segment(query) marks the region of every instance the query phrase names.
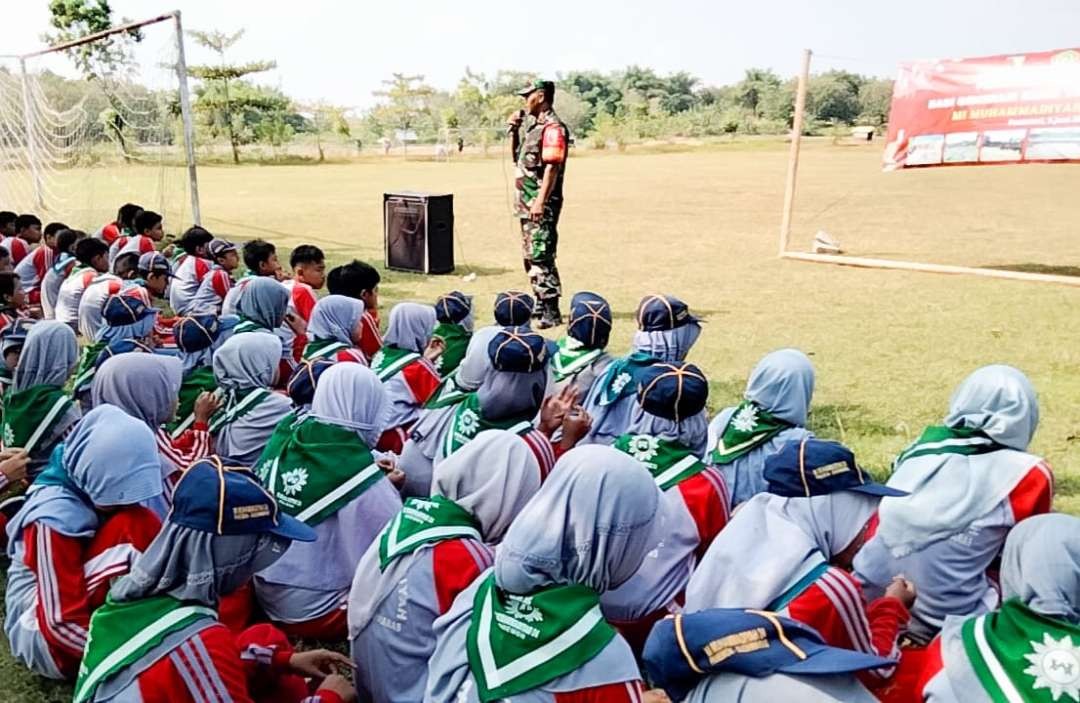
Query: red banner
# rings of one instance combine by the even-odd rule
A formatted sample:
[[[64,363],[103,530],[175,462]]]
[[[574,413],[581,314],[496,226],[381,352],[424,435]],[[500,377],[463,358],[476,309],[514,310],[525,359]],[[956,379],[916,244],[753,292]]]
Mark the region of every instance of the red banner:
[[[1035,162],[1080,162],[1080,48],[1057,51],[956,60],[919,61],[902,64],[894,87],[884,163],[886,171],[908,167]]]

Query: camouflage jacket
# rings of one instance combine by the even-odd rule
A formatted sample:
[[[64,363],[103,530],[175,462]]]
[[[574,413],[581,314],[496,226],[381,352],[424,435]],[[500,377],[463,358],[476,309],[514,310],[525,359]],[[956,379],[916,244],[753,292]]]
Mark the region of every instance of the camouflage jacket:
[[[556,215],[561,208],[563,196],[563,184],[570,132],[554,111],[549,110],[542,113],[528,126],[517,156],[515,214],[521,217],[528,217],[530,206],[540,190],[545,168],[549,164],[557,165],[556,181],[547,201],[547,205]]]

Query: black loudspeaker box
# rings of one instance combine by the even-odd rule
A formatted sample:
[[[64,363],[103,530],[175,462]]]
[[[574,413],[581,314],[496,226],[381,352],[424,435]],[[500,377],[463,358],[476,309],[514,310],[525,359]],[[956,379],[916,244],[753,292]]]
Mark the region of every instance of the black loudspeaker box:
[[[387,268],[429,274],[445,274],[454,272],[453,230],[454,226],[453,195],[409,192],[384,193],[384,224],[385,264]]]

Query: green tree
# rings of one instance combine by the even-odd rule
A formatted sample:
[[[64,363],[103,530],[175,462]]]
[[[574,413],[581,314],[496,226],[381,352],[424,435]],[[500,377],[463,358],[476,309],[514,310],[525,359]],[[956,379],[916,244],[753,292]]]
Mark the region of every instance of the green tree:
[[[196,104],[197,109],[211,112],[216,122],[224,125],[230,143],[234,163],[240,163],[239,148],[240,141],[236,123],[242,112],[251,109],[265,109],[260,100],[250,101],[230,90],[230,84],[240,80],[249,75],[267,71],[276,67],[276,61],[259,61],[242,64],[227,64],[226,53],[243,35],[245,30],[241,29],[230,35],[216,30],[208,32],[193,30],[187,32],[198,44],[215,52],[219,58],[219,64],[189,66],[188,74],[214,87],[220,87],[220,93],[205,91]],[[206,97],[212,95],[212,99]]]
[[[345,114],[345,108],[320,101],[307,106],[303,109],[310,114],[309,123],[311,132],[315,135],[319,163],[323,162],[325,158],[322,142],[323,135],[329,133],[346,137],[350,137],[350,127]]]
[[[378,111],[379,119],[389,126],[404,133],[416,131],[422,120],[431,121],[430,101],[435,92],[433,88],[425,84],[423,75],[409,75],[401,73],[393,73],[391,79],[383,80],[384,89],[374,93],[387,101]]]
[[[57,32],[44,34],[43,39],[50,44],[57,44],[72,41],[88,35],[108,30],[113,26],[111,9],[108,0],[51,0],[48,7],[50,15],[50,24]],[[71,56],[79,70],[89,78],[100,79],[114,74],[131,66],[133,45],[142,40],[143,36],[137,28],[69,49],[65,52]],[[121,24],[131,22],[126,18],[122,18]]]
[[[810,78],[807,89],[807,109],[812,118],[821,121],[852,124],[860,113],[859,90],[864,78],[845,71],[830,71]]]
[[[877,126],[882,126],[887,123],[891,104],[893,89],[893,81],[889,79],[874,78],[866,81],[861,87],[858,94],[860,113],[857,119],[859,123]]]
[[[734,86],[734,98],[738,105],[752,112],[755,117],[761,117],[762,104],[768,94],[780,88],[782,83],[780,78],[770,69],[751,68],[746,70],[743,80]]]

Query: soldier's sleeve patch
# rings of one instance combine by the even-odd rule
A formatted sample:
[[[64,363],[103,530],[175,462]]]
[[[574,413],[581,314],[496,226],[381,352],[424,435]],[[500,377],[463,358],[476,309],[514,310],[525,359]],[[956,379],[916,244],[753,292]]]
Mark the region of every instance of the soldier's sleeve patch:
[[[542,147],[541,158],[543,163],[548,164],[561,164],[566,160],[567,148],[567,139],[565,130],[559,123],[553,123],[544,127],[542,138]]]

